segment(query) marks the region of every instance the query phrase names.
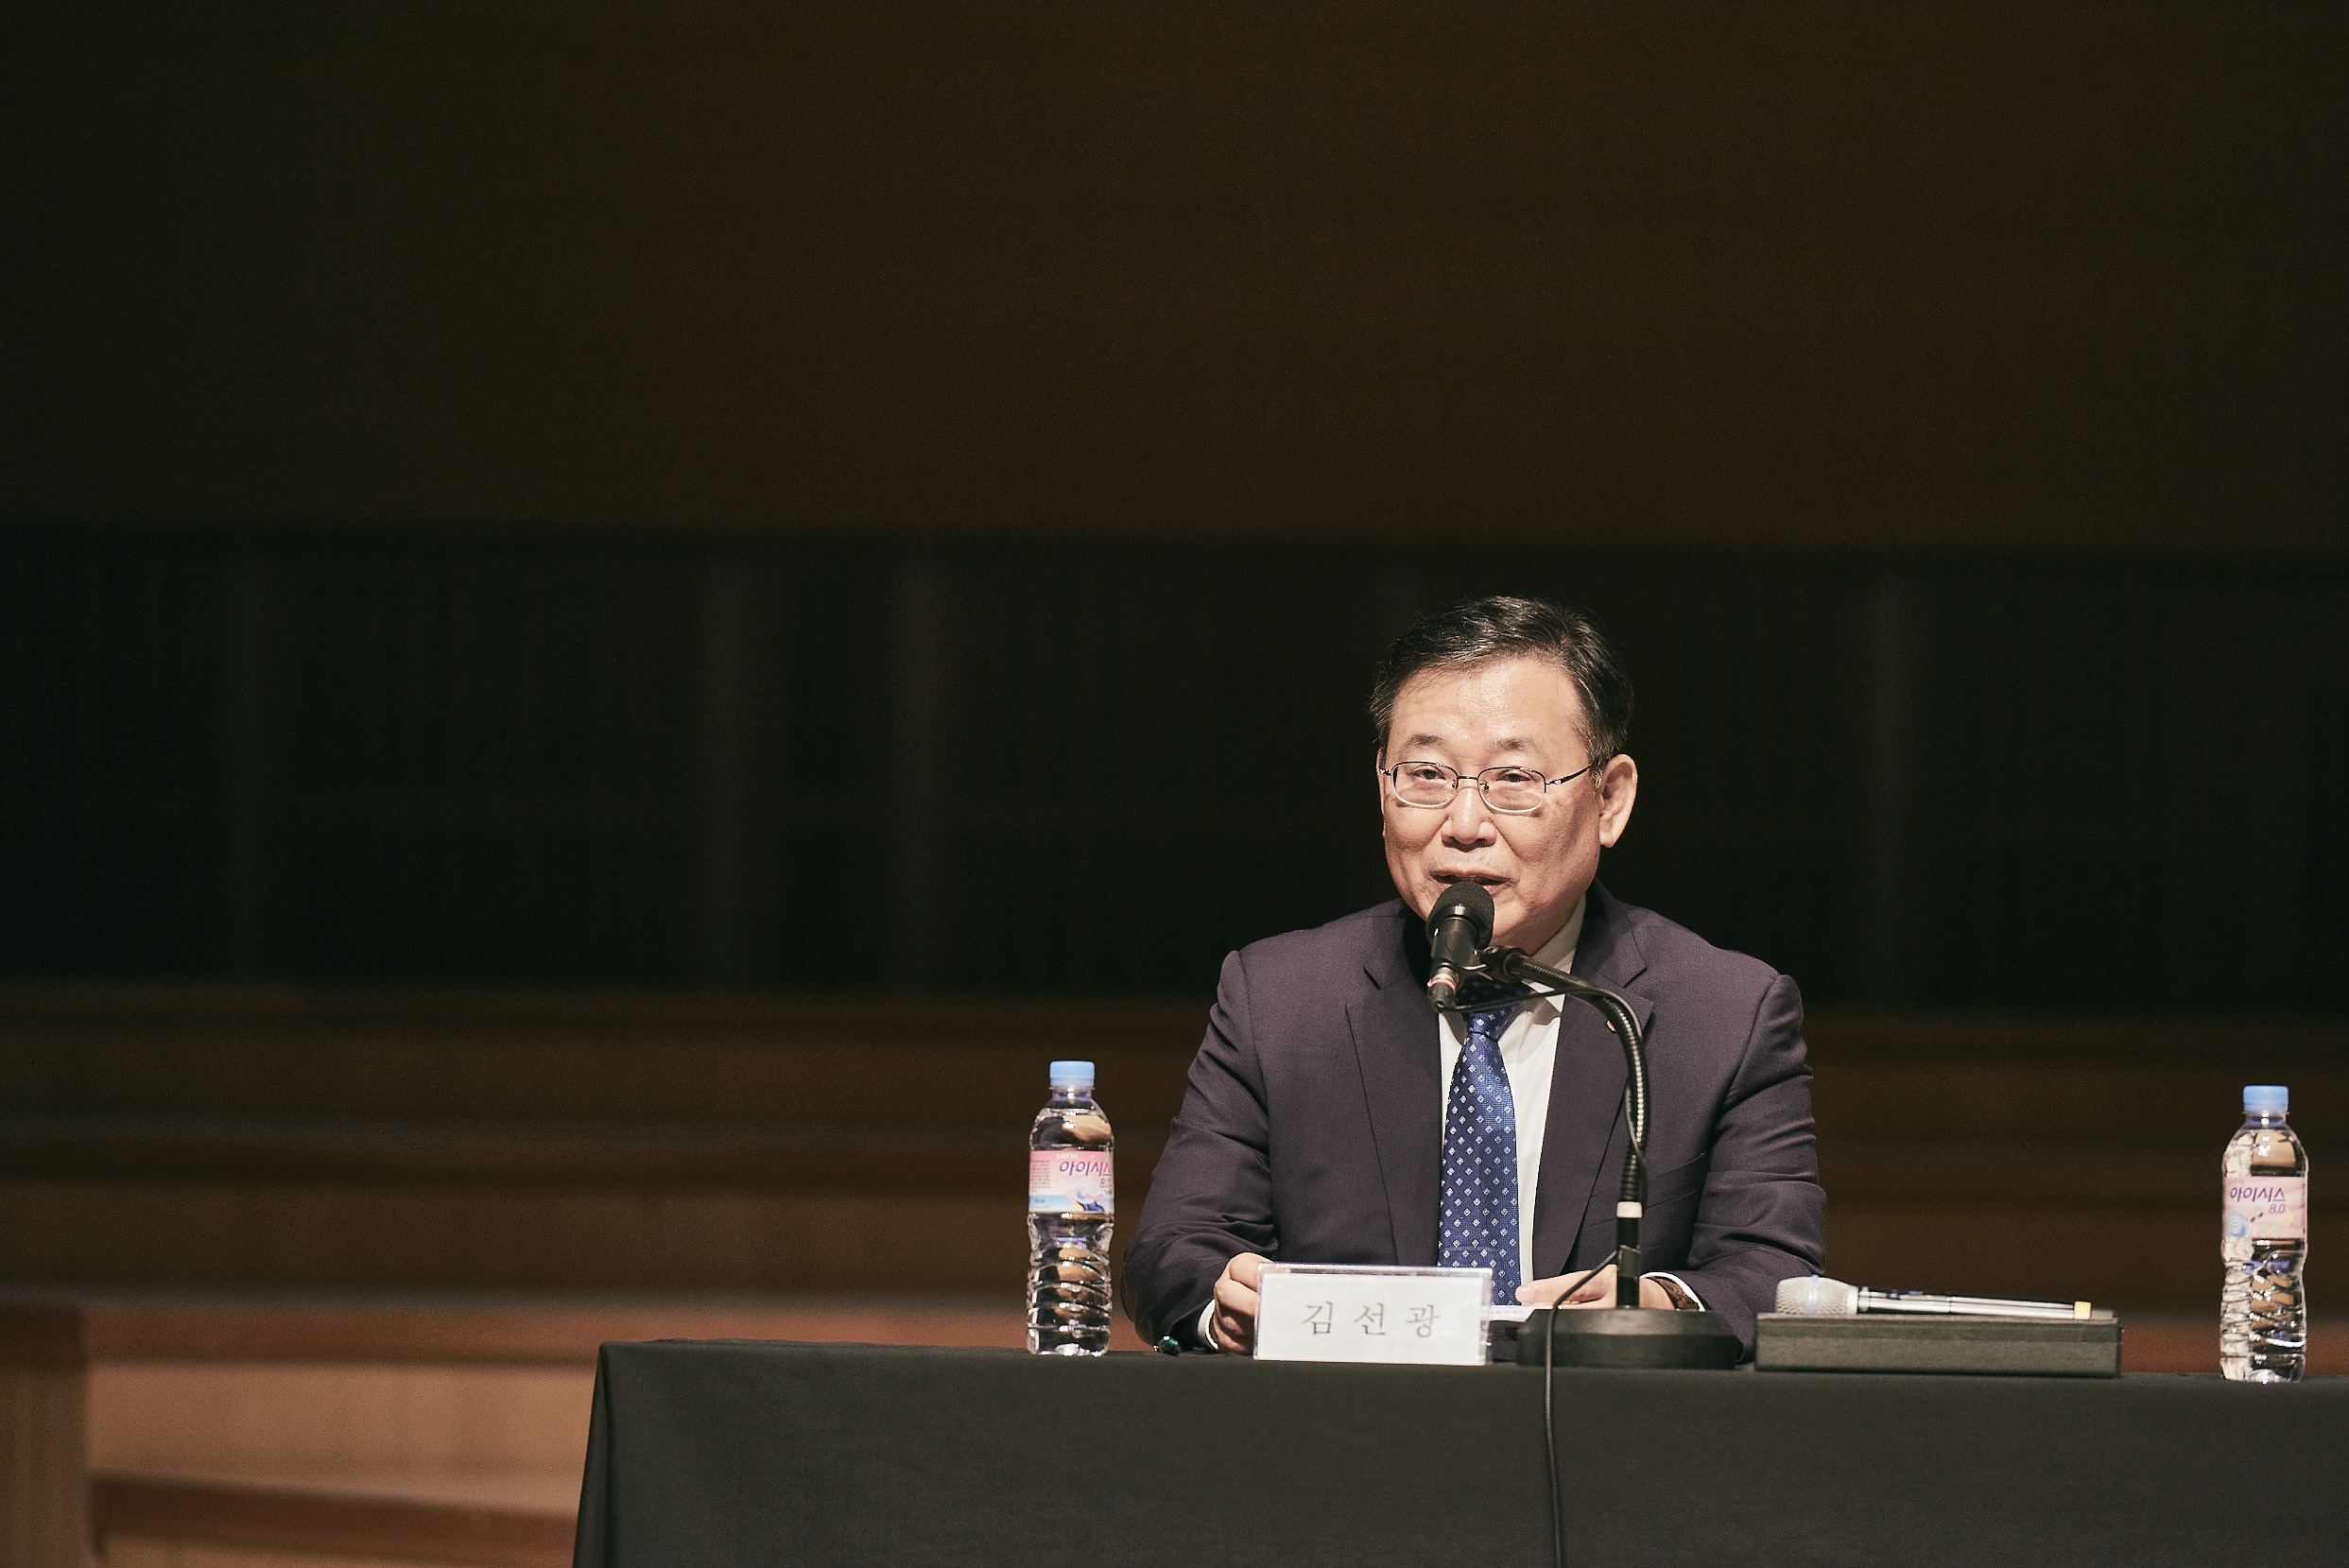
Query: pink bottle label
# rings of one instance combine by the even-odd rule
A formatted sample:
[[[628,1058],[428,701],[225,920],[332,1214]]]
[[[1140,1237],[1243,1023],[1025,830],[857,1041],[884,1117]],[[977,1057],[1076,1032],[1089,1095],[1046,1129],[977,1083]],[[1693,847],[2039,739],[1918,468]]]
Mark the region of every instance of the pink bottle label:
[[[1114,1210],[1113,1153],[1077,1149],[1044,1149],[1030,1152],[1028,1209],[1032,1213],[1113,1215]]]
[[[2306,1236],[2306,1177],[2267,1177],[2254,1175],[2225,1178],[2222,1188],[2223,1233],[2229,1239],[2271,1240],[2305,1240]]]

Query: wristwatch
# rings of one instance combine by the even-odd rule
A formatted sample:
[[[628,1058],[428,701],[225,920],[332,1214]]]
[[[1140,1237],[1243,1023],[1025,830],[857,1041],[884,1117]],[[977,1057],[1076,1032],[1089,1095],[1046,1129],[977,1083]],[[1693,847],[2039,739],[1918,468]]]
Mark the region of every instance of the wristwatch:
[[[1673,1310],[1682,1311],[1698,1310],[1698,1304],[1693,1297],[1675,1280],[1667,1276],[1651,1276],[1647,1277],[1654,1280],[1667,1295]]]

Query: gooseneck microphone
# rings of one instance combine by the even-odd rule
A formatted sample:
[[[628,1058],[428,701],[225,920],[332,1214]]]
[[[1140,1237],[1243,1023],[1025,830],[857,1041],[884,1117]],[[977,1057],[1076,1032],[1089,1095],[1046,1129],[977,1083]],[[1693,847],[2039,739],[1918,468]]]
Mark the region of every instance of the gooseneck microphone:
[[[1487,975],[1502,980],[1546,988],[1542,994],[1575,997],[1588,1003],[1601,1014],[1623,1048],[1627,1076],[1623,1111],[1628,1138],[1617,1208],[1616,1285],[1618,1309],[1637,1309],[1642,1270],[1639,1234],[1647,1190],[1646,1146],[1649,1094],[1643,1033],[1634,1011],[1623,996],[1565,971],[1540,963],[1518,948],[1495,946],[1479,955]]]
[[[1432,1003],[1440,1008],[1451,1007],[1469,973],[1477,965],[1479,952],[1492,939],[1494,912],[1492,897],[1482,886],[1470,881],[1451,885],[1437,900],[1427,918],[1426,933],[1432,960],[1427,991]]]

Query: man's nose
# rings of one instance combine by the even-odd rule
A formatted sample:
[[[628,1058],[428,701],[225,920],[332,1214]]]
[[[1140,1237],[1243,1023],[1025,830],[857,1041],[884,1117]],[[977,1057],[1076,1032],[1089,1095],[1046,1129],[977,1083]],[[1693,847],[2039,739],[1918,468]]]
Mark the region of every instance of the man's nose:
[[[1464,847],[1474,846],[1491,841],[1493,835],[1492,816],[1480,788],[1472,782],[1463,781],[1455,788],[1453,800],[1445,814],[1444,836],[1448,842]]]

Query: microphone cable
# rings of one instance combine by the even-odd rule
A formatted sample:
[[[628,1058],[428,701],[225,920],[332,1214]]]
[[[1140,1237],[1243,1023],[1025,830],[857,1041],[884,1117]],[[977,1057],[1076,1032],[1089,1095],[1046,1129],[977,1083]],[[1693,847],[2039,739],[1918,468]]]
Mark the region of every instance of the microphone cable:
[[[1589,1269],[1563,1290],[1547,1310],[1544,1338],[1543,1421],[1553,1568],[1566,1568],[1566,1539],[1563,1508],[1563,1491],[1554,1409],[1554,1359],[1557,1326],[1564,1298],[1600,1270],[1604,1265]]]

